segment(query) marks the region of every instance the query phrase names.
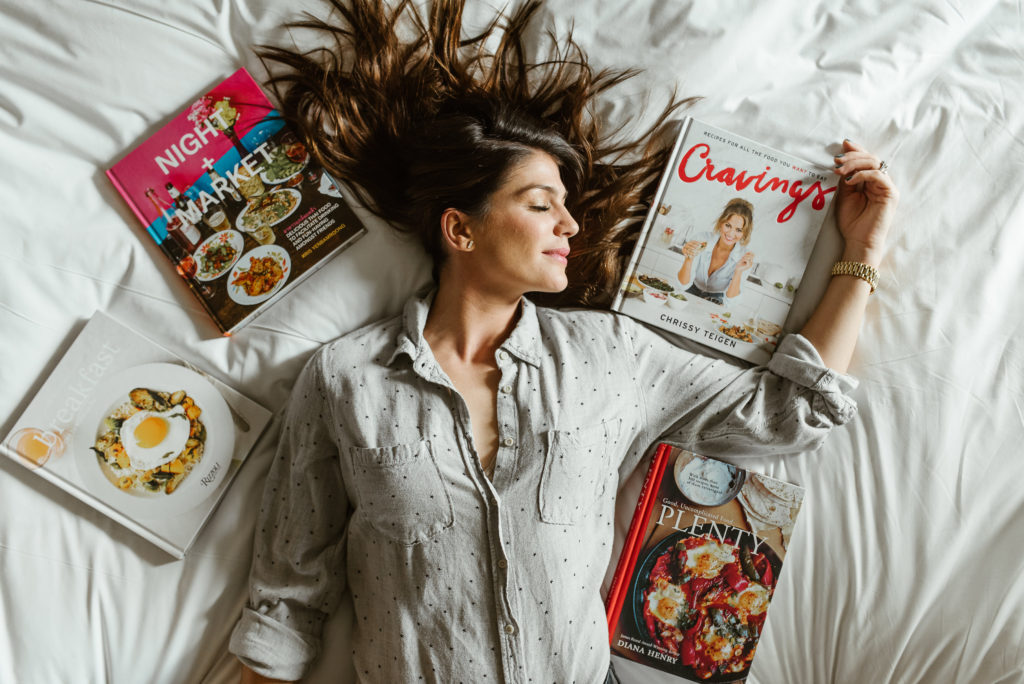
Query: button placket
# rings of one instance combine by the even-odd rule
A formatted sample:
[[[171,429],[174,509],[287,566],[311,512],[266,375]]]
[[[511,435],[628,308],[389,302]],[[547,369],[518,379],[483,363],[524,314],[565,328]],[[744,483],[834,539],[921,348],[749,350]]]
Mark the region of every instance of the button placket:
[[[498,463],[507,468],[514,459],[507,451],[516,446],[517,413],[515,401],[514,390],[518,369],[517,365],[509,353],[500,349],[497,354],[498,366],[501,373],[498,386],[497,411],[497,416],[499,428],[499,438]]]
[[[518,407],[515,400],[515,389],[520,366],[514,357],[503,349],[496,354],[498,367],[501,374],[498,385],[497,410],[499,433],[497,465],[494,484],[499,484],[503,478],[509,477],[516,461],[514,449],[518,444]],[[521,682],[522,671],[520,662],[521,646],[519,639],[519,629],[515,618],[518,614],[517,596],[512,587],[515,580],[508,559],[509,546],[503,538],[495,563],[496,585],[501,588],[498,601],[499,615],[499,628],[505,638],[501,640],[504,659],[507,665],[506,673],[510,682]],[[498,512],[499,527],[508,522],[500,504],[495,508]],[[499,540],[505,535],[499,534]]]

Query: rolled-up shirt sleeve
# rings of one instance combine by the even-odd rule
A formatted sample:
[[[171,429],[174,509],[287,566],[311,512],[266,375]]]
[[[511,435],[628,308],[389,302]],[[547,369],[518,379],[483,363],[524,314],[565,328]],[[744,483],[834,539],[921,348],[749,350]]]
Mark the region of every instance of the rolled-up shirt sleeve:
[[[624,336],[631,346],[643,423],[637,432],[640,441],[630,451],[634,455],[659,439],[680,443],[699,453],[734,460],[738,458],[802,452],[817,449],[833,427],[844,424],[856,414],[856,404],[850,395],[857,385],[857,380],[827,368],[810,341],[798,334],[785,335],[769,363],[763,366],[751,367],[693,352],[678,346],[648,328],[631,321],[623,321]]]
[[[231,636],[230,649],[240,661],[262,676],[287,680],[300,680],[319,653],[323,623],[336,606],[345,585],[345,537],[349,504],[339,467],[339,447],[331,427],[330,404],[323,388],[322,355],[316,354],[305,367],[294,388],[285,413],[276,456],[268,474],[256,526],[248,602]]]

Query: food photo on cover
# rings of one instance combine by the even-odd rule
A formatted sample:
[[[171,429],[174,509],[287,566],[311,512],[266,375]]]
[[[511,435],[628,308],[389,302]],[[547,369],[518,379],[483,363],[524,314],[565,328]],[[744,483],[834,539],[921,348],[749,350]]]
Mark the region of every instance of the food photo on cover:
[[[1024,314],[1011,294],[1024,288],[1023,105],[1019,12],[1013,3],[782,1],[743,8],[694,1],[396,0],[0,2],[0,134],[3,261],[0,276],[0,575],[0,682],[168,683],[585,682],[589,684],[946,682],[1024,684],[1024,586],[1019,581],[1024,462],[1011,456],[1024,438]]]

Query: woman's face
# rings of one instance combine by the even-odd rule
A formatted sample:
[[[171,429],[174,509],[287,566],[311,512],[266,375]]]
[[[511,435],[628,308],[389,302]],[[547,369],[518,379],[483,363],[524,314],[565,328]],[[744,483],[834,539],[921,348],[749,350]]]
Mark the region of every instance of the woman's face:
[[[743,239],[745,220],[740,216],[736,214],[732,214],[720,225],[721,240],[726,246],[731,247]]]
[[[565,207],[566,191],[561,181],[558,165],[548,153],[535,151],[511,171],[505,181],[491,197],[487,214],[472,224],[475,246],[468,260],[472,276],[483,281],[488,287],[517,296],[527,292],[559,292],[567,286],[566,269],[570,238],[580,229]]]

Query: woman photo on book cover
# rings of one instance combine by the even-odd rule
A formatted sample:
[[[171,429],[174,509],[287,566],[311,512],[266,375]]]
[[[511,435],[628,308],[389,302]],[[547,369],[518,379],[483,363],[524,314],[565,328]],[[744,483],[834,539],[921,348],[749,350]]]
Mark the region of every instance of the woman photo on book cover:
[[[690,285],[686,292],[722,305],[726,298],[735,298],[741,293],[741,282],[747,270],[753,265],[754,253],[743,249],[750,241],[753,230],[753,204],[741,198],[735,198],[727,202],[712,231],[696,234],[682,246],[684,261],[677,276],[682,285]]]
[[[854,417],[853,381],[846,373],[871,287],[855,274],[834,277],[802,333],[785,336],[768,365],[749,368],[677,347],[633,319],[603,309],[611,300],[670,152],[652,135],[684,101],[671,103],[645,132],[609,131],[594,112],[601,94],[629,77],[628,70],[594,70],[572,37],[549,40],[550,54],[536,62],[527,59],[528,29],[540,5],[529,1],[477,32],[463,31],[461,0],[437,0],[422,14],[408,2],[335,0],[329,20],[306,19],[298,26],[321,31],[327,47],[312,51],[264,47],[285,113],[301,133],[311,154],[384,220],[421,241],[434,263],[434,284],[408,301],[402,313],[327,342],[307,363],[292,390],[257,519],[249,598],[230,641],[246,682],[301,679],[321,652],[323,624],[347,591],[355,613],[349,644],[358,682],[613,681],[601,586],[613,551],[615,493],[661,435],[702,453],[731,459],[798,452],[818,447],[832,428]],[[876,157],[855,143],[842,143],[838,216],[846,261],[877,267],[898,194]]]

